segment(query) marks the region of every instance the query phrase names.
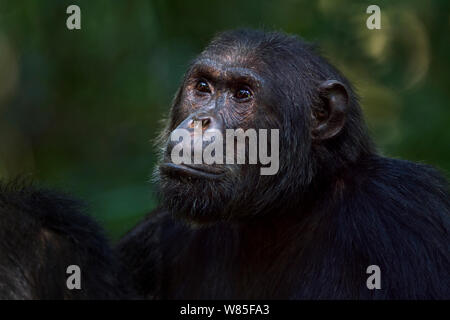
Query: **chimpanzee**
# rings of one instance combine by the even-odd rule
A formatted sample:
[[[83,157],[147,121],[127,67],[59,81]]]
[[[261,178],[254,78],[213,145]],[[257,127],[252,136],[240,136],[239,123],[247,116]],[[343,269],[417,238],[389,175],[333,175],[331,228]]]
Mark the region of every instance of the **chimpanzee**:
[[[143,298],[159,299],[450,299],[450,201],[448,185],[444,178],[430,166],[384,157],[378,154],[368,134],[356,95],[349,81],[316,52],[315,48],[297,37],[275,32],[237,30],[220,33],[190,66],[175,97],[168,122],[160,137],[161,158],[155,173],[161,198],[160,206],[121,240],[117,248],[124,265],[123,274],[131,275],[134,288]],[[193,130],[198,122],[203,133],[214,130],[223,132],[227,129],[279,129],[279,170],[273,175],[261,175],[262,163],[249,164],[173,162],[172,157],[175,146],[171,134],[177,129]],[[377,266],[379,283],[375,288],[369,285],[370,267]]]
[[[118,262],[114,255],[99,226],[83,212],[85,210],[80,202],[66,195],[36,187],[17,178],[14,182],[0,183],[0,299],[116,299],[131,296],[131,291],[126,290],[124,285],[118,277]],[[72,282],[71,276],[79,277]]]

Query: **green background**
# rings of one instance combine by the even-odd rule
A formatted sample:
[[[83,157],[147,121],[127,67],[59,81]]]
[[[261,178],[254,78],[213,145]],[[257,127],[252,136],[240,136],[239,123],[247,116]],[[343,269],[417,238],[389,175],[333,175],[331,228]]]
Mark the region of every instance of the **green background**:
[[[155,138],[185,69],[189,63],[215,33],[231,28],[246,27],[280,30],[296,34],[321,46],[323,54],[356,84],[371,132],[384,155],[433,164],[447,174],[450,170],[450,40],[450,1],[210,1],[30,1],[0,0],[0,179],[9,179],[18,175],[29,177],[48,187],[62,189],[86,200],[92,212],[114,240],[131,227],[156,204],[150,177],[154,166],[156,153],[151,141]],[[66,7],[75,3],[81,7],[81,31],[69,31],[66,27]],[[372,3],[381,7],[381,30],[367,30],[366,25],[366,9]]]

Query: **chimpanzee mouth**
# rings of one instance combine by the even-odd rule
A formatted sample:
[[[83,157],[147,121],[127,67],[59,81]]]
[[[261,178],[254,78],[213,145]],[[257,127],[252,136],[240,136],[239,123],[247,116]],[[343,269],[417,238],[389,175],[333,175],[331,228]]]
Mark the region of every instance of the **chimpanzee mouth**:
[[[211,179],[215,179],[219,178],[224,175],[225,171],[222,169],[216,167],[205,165],[180,164],[169,163],[164,163],[160,165],[160,170],[164,173],[169,175],[184,176],[192,177],[193,176],[201,177]]]

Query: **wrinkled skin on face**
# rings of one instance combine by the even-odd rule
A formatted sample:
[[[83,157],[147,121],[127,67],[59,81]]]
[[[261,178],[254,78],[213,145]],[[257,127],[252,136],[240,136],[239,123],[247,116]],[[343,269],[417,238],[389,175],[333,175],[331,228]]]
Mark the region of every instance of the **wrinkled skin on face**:
[[[242,128],[244,130],[251,128],[278,128],[277,120],[262,115],[271,113],[269,107],[264,99],[263,80],[256,71],[248,68],[241,61],[230,61],[213,56],[209,58],[200,57],[194,64],[187,74],[175,102],[168,132],[181,128],[194,131],[194,121],[199,121],[202,125],[202,133],[207,135],[209,130],[217,130],[222,133],[224,140],[223,150],[226,150],[225,141],[225,130]],[[166,145],[159,169],[161,179],[160,184],[165,201],[177,214],[189,219],[203,222],[230,217],[233,211],[233,204],[241,207],[250,204],[247,200],[253,197],[248,191],[259,192],[254,186],[260,184],[264,185],[264,180],[271,180],[271,177],[262,177],[259,173],[260,165],[227,164],[224,157],[223,164],[199,165],[173,165],[170,156],[175,143],[165,136]],[[209,142],[203,141],[203,149],[207,146]]]

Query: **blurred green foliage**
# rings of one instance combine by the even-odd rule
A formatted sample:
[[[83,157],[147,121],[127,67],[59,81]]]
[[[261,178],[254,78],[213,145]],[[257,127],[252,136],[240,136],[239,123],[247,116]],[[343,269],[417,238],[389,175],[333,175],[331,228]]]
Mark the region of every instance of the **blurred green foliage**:
[[[154,166],[156,153],[151,142],[161,127],[160,121],[168,111],[173,95],[188,64],[216,32],[237,27],[248,27],[281,30],[299,35],[320,45],[324,54],[353,81],[359,93],[369,126],[382,152],[390,156],[425,162],[436,166],[445,172],[450,172],[450,40],[450,1],[293,1],[101,1],[26,1],[0,0],[0,178],[7,179],[19,174],[29,176],[47,186],[62,189],[86,200],[94,214],[114,239],[120,236],[156,205],[150,178]],[[80,5],[82,15],[82,30],[70,32],[66,27],[66,8],[71,4]],[[375,3],[381,7],[382,30],[367,30],[366,25],[366,7]]]

